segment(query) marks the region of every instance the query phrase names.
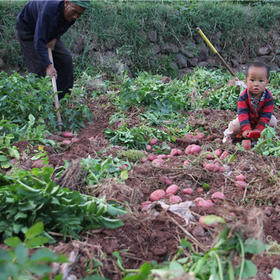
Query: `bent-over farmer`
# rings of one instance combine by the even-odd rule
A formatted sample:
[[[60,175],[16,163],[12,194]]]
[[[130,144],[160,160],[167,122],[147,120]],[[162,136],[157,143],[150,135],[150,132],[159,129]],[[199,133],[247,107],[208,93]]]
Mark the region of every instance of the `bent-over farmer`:
[[[73,71],[72,56],[60,38],[68,29],[84,12],[90,5],[90,0],[30,0],[18,15],[16,25],[17,37],[20,43],[23,52],[25,63],[29,72],[37,74],[40,77],[44,76],[57,77],[57,90],[61,92],[58,97],[61,99],[68,93],[73,86]],[[54,66],[51,62],[48,55],[48,48],[52,50],[53,54]]]

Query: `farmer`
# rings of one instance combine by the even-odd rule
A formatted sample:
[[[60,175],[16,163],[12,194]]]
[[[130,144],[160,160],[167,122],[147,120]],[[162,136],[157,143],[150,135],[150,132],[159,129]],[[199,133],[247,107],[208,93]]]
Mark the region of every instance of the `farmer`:
[[[248,138],[250,132],[259,133],[268,125],[275,128],[277,125],[277,120],[273,114],[272,116],[274,100],[271,92],[266,87],[269,82],[269,76],[270,68],[262,62],[255,62],[250,64],[247,70],[245,83],[247,87],[240,95],[238,101],[238,117],[230,122],[227,129],[224,132],[224,137],[223,142],[230,142],[237,134],[241,132],[244,139]],[[251,145],[250,141],[248,145]]]
[[[24,7],[17,17],[16,27],[17,37],[21,46],[28,71],[36,74],[40,77],[47,75],[51,77],[55,76],[57,79],[57,90],[62,92],[57,96],[61,99],[68,93],[73,86],[73,71],[72,56],[60,38],[68,29],[84,12],[90,5],[90,0],[53,0],[49,1],[39,0],[30,0]],[[53,51],[54,66],[51,62],[48,56],[48,47]]]

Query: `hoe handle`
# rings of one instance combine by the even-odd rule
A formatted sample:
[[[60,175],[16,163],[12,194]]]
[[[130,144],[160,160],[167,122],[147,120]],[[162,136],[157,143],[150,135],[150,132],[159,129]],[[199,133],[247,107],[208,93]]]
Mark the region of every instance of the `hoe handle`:
[[[57,93],[57,87],[56,80],[55,76],[52,76],[52,83],[53,91],[55,95],[54,96],[55,109],[56,109],[58,125],[61,125],[62,123],[62,121],[59,109],[60,105],[59,106],[59,101]],[[51,48],[48,48],[48,52],[49,58],[52,64],[54,65],[53,59],[52,52]]]
[[[204,40],[206,43],[211,49],[218,57],[223,64],[228,70],[232,75],[234,77],[236,77],[235,73],[233,71],[223,58],[218,52],[216,49],[209,40],[199,27],[196,28],[198,32]]]

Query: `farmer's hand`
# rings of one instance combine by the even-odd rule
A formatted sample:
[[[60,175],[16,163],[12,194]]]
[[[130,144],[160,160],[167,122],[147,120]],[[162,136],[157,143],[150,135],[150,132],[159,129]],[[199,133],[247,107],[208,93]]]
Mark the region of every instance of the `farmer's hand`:
[[[54,50],[57,39],[52,39],[51,41],[46,44],[46,48],[51,48],[49,49]]]
[[[252,131],[250,130],[246,130],[242,132],[242,136],[245,138],[247,138],[248,134]]]
[[[54,77],[57,78],[57,72],[55,68],[54,68],[52,64],[49,64],[46,69],[46,75],[52,77],[50,78]]]

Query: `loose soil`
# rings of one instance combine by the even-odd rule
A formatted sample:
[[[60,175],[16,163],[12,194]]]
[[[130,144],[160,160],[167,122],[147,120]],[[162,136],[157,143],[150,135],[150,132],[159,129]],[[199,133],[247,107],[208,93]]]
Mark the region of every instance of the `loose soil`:
[[[117,201],[126,205],[129,213],[121,218],[124,222],[124,226],[115,230],[103,229],[81,233],[80,240],[73,240],[70,235],[65,242],[57,235],[58,243],[51,248],[57,252],[76,256],[69,274],[74,274],[79,280],[90,274],[94,269],[94,260],[98,260],[104,264],[98,268],[100,274],[109,279],[122,279],[123,275],[117,264],[117,260],[113,255],[113,251],[118,251],[122,259],[124,268],[138,268],[145,262],[156,261],[160,263],[171,259],[177,252],[180,239],[187,238],[198,252],[209,249],[213,243],[216,235],[215,229],[203,228],[198,222],[199,216],[207,214],[216,214],[224,217],[232,229],[240,229],[245,237],[258,238],[269,244],[280,243],[280,199],[280,184],[279,179],[280,159],[275,157],[266,157],[258,155],[251,151],[237,151],[236,144],[222,144],[223,132],[230,120],[234,118],[236,112],[207,109],[190,113],[188,119],[191,125],[196,128],[203,128],[210,136],[198,141],[202,146],[204,150],[212,151],[218,148],[226,150],[235,155],[235,159],[227,164],[227,171],[217,173],[209,172],[203,168],[202,161],[193,156],[176,156],[166,160],[164,165],[160,167],[153,166],[150,161],[143,163],[138,161],[129,172],[129,178],[123,183],[113,179],[103,181],[97,186],[84,186],[83,173],[71,173],[71,169],[77,169],[77,164],[81,158],[85,158],[89,155],[94,158],[101,151],[114,155],[125,148],[110,145],[109,140],[104,137],[104,129],[109,127],[109,118],[115,111],[106,96],[102,96],[92,104],[92,109],[94,120],[90,123],[77,135],[78,141],[58,152],[46,146],[50,165],[55,168],[64,165],[64,160],[71,162],[68,172],[59,183],[64,186],[99,197],[106,195],[107,199]],[[215,202],[214,207],[206,208],[197,208],[194,203],[190,208],[188,225],[184,219],[155,203],[146,210],[142,210],[141,203],[148,200],[151,192],[159,188],[168,187],[159,181],[160,176],[167,176],[182,189],[189,186],[195,190],[192,195],[186,195],[179,191],[179,195],[186,201],[193,201],[198,197],[210,199],[212,194],[217,191],[222,191],[225,195],[225,202]],[[275,254],[257,256],[251,260],[258,266],[258,276],[254,279],[263,280],[271,279],[269,275],[274,267],[280,268],[280,256]],[[241,174],[245,175],[248,188],[241,190],[234,186],[235,176]],[[21,159],[20,165],[24,168],[40,167],[40,161],[32,161],[30,156]],[[127,125],[137,125],[139,111],[133,110],[127,113],[129,121]],[[185,147],[190,144],[187,140],[181,139],[170,145],[184,151]],[[28,146],[28,142],[18,142],[17,146],[22,155]],[[207,183],[211,189],[207,192],[199,193],[199,188]],[[62,136],[58,133],[49,137],[58,141],[62,140]],[[274,115],[280,120],[280,114],[277,107]],[[182,163],[187,159],[192,163],[187,166]]]

